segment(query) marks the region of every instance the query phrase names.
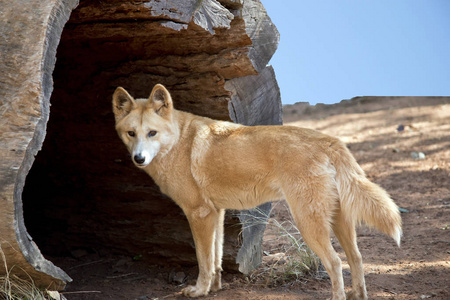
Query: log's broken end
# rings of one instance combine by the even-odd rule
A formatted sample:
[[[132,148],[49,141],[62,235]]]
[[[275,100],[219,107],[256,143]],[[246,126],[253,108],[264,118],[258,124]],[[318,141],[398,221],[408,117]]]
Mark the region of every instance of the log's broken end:
[[[25,228],[23,213],[22,195],[27,175],[34,161],[34,157],[41,148],[46,134],[46,126],[49,116],[49,106],[53,85],[52,74],[55,63],[57,46],[64,27],[72,11],[78,4],[78,0],[52,1],[22,1],[3,2],[0,14],[0,32],[2,36],[0,46],[2,71],[0,75],[1,88],[0,93],[0,250],[0,274],[11,273],[33,280],[36,285],[51,289],[63,289],[71,279],[65,272],[44,258]]]

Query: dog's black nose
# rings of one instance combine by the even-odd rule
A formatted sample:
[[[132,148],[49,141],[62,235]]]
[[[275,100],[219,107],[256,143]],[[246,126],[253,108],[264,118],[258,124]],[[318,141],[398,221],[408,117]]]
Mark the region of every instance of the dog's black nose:
[[[138,164],[143,164],[145,161],[145,157],[140,154],[136,154],[133,159],[134,159],[134,161]]]

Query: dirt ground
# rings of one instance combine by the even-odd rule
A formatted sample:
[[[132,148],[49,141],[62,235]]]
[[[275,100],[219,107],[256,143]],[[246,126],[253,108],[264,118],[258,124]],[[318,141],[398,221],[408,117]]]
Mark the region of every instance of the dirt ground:
[[[400,249],[395,245],[394,241],[378,232],[364,227],[358,228],[358,243],[363,257],[368,292],[371,299],[450,299],[450,98],[415,99],[401,98],[388,98],[368,99],[360,98],[335,105],[310,107],[301,104],[285,107],[285,124],[313,128],[328,134],[340,137],[348,146],[370,179],[385,188],[403,211],[402,215],[404,234]],[[66,271],[74,280],[62,294],[69,300],[88,299],[183,299],[179,292],[186,283],[194,283],[198,269],[178,266],[151,266],[131,258],[90,255],[81,255],[77,258],[56,258],[52,260]],[[284,254],[289,246],[277,231],[276,227],[269,225],[264,240],[265,259],[263,265],[250,276],[224,272],[223,277],[224,289],[202,299],[325,299],[331,297],[329,278],[322,272],[315,276],[307,275],[292,280],[274,280],[278,267],[286,261]],[[291,217],[281,201],[274,208],[271,215],[277,222],[287,222]],[[343,261],[346,290],[351,284],[349,269],[344,253],[333,235],[333,244]]]

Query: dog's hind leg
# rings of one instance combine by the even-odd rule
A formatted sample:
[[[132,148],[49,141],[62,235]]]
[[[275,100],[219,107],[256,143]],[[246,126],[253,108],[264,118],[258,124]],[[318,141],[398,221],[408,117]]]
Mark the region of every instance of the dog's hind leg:
[[[309,189],[301,193],[296,193],[295,197],[287,197],[288,202],[293,216],[297,226],[304,240],[314,253],[319,256],[331,280],[332,286],[332,300],[345,300],[346,296],[344,290],[341,261],[331,244],[330,235],[331,228],[330,224],[331,216],[333,212],[333,206],[331,200],[327,201],[326,197],[321,189]],[[301,194],[307,196],[302,198]]]
[[[356,232],[354,223],[345,219],[340,210],[339,209],[333,219],[333,230],[346,254],[351,271],[352,279],[352,291],[347,294],[347,299],[368,299],[365,283],[362,259],[361,255],[357,246]]]
[[[219,216],[217,222],[215,234],[215,261],[214,263],[215,271],[211,287],[211,291],[217,291],[221,289],[221,282],[222,260],[223,251],[224,225],[224,221],[225,211],[226,210],[222,209],[218,212]]]
[[[332,300],[342,300],[346,299],[342,274],[342,270],[341,261],[331,244],[328,226],[321,222],[317,222],[315,216],[307,216],[309,217],[302,216],[302,220],[298,226],[304,240],[314,253],[318,255],[326,269],[328,274],[330,277],[332,285]],[[306,222],[305,218],[310,220]],[[308,224],[304,223],[308,222]]]
[[[191,210],[183,209],[188,219],[190,225],[194,240],[199,269],[199,273],[196,284],[195,286],[188,286],[182,291],[185,296],[192,297],[204,296],[207,295],[210,289],[213,278],[215,278],[215,244],[216,228],[218,224],[220,213],[216,208],[205,203]]]

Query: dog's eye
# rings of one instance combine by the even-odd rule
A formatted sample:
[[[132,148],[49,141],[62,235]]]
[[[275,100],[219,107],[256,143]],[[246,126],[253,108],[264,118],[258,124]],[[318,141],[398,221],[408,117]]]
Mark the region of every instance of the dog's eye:
[[[157,133],[158,132],[153,130],[149,132],[148,135],[150,137],[152,137],[156,135]]]
[[[135,136],[135,132],[133,131],[128,131],[127,133],[130,137],[134,137]]]

